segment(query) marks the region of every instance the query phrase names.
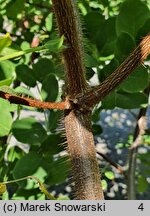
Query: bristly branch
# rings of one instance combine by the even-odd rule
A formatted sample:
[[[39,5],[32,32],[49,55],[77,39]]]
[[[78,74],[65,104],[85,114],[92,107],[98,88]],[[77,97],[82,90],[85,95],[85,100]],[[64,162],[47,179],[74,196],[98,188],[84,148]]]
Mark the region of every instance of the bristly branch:
[[[6,99],[11,103],[23,105],[33,107],[44,109],[56,109],[61,110],[70,109],[71,107],[71,106],[68,100],[66,99],[65,101],[59,102],[44,102],[37,100],[25,97],[23,97],[12,94],[1,91],[0,92],[0,97]]]
[[[100,180],[99,169],[96,157],[96,154],[93,136],[91,126],[90,112],[84,113],[80,112],[77,107],[73,107],[75,108],[69,111],[65,111],[65,126],[67,142],[67,147],[72,165],[72,171],[74,184],[75,194],[75,199],[86,200],[104,199],[103,193]],[[63,51],[63,55],[65,70],[66,92],[70,99],[74,100],[79,93],[83,94],[87,91],[88,87],[86,82],[85,73],[85,68],[83,59],[82,34],[80,26],[80,22],[77,9],[76,2],[75,0],[52,0],[53,5],[56,17],[58,28],[60,35],[64,35],[65,39],[65,44],[68,47]]]
[[[92,107],[98,103],[99,102],[123,81],[127,77],[131,74],[133,70],[147,58],[150,53],[150,32],[148,35],[143,38],[143,39],[137,47],[119,67],[108,77],[99,85],[90,90],[84,94],[79,94],[74,101],[74,103],[76,103],[84,109],[87,109]]]
[[[85,68],[83,58],[83,57],[82,34],[78,14],[76,7],[76,1],[72,0],[52,0],[53,5],[55,13],[57,19],[58,29],[61,37],[63,34],[65,38],[65,44],[68,48],[64,49],[63,54],[65,69],[66,89],[66,93],[68,94],[70,98],[74,98],[77,94],[86,92],[87,86],[85,75]]]

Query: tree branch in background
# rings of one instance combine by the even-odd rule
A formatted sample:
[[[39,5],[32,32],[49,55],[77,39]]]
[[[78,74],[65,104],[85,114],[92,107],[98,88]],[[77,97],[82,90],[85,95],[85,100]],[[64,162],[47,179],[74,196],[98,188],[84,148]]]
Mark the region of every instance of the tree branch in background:
[[[146,129],[146,125],[147,125],[145,114],[146,115],[147,108],[142,108],[141,110],[140,108],[139,114],[137,120],[137,122],[134,134],[133,142],[129,151],[129,159],[128,168],[129,166],[128,173],[128,199],[131,200],[135,200],[136,198],[135,180],[136,162],[136,156],[138,148],[138,146],[142,144],[142,137],[144,134]],[[149,95],[150,91],[150,83],[148,87],[148,88],[145,89],[145,94]]]
[[[116,168],[117,171],[121,174],[122,174],[127,178],[126,172],[123,170],[121,166],[120,166],[109,158],[109,157],[98,151],[97,152],[98,156],[99,155],[106,161],[111,165]]]

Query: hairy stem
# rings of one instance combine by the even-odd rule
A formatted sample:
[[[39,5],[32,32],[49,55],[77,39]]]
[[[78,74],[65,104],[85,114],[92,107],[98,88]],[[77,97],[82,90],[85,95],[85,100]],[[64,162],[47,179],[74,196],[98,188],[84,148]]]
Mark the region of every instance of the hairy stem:
[[[2,91],[0,91],[0,98],[8,99],[7,100],[11,103],[23,105],[33,107],[44,109],[56,109],[61,110],[70,109],[71,107],[71,106],[68,100],[67,100],[60,102],[44,102],[37,100],[25,97],[18,96],[14,94],[7,93]]]
[[[86,199],[88,200],[103,199],[103,194],[100,182],[99,169],[97,165],[96,154],[91,126],[90,117],[90,113],[84,113],[84,114],[77,111],[70,111],[69,115],[66,112],[65,123],[66,133],[68,146],[68,150],[72,162],[73,178],[75,185],[74,189],[75,191],[75,198],[78,199]]]
[[[99,85],[90,90],[83,95],[84,94],[79,94],[77,98],[76,99],[76,103],[82,107],[85,108],[90,108],[95,105],[107,95],[122,82],[125,78],[129,76],[134,69],[145,60],[150,53],[150,34],[146,35],[141,42],[137,47],[128,57],[110,76]]]
[[[92,133],[91,128],[90,112],[84,113],[80,111],[75,106],[74,109],[65,112],[65,127],[67,140],[68,150],[72,164],[72,168],[73,178],[75,185],[75,199],[94,199],[104,199],[101,185],[98,165],[97,163],[95,147]],[[74,0],[52,0],[57,20],[58,27],[60,34],[65,36],[65,40],[67,47],[63,52],[64,63],[65,67],[66,88],[66,92],[70,99],[74,99],[77,94],[83,93],[87,91],[87,85],[85,77],[85,68],[83,62],[82,40],[82,36],[79,19],[76,7]]]
[[[71,98],[75,97],[77,93],[82,93],[86,90],[87,86],[85,76],[85,68],[83,62],[82,39],[82,35],[79,18],[74,0],[52,0],[55,13],[57,20],[59,31],[61,36],[64,35],[65,39],[65,45],[68,47],[63,51],[64,63],[65,67],[66,89],[67,93]]]

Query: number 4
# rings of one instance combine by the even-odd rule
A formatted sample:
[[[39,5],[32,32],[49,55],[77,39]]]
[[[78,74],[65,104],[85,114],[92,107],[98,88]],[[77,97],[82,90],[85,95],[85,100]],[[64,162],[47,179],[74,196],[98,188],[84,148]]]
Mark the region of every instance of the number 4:
[[[139,210],[143,211],[144,210],[143,203],[141,203],[138,208]]]

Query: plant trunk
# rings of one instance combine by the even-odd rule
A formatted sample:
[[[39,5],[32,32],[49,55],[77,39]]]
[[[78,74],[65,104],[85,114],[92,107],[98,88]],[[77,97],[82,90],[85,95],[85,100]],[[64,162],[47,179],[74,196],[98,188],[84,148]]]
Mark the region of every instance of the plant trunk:
[[[96,153],[95,148],[92,131],[91,128],[90,116],[90,112],[86,113],[82,113],[75,110],[73,110],[67,113],[66,114],[65,119],[66,137],[67,135],[68,151],[72,162],[73,178],[73,179],[75,183],[75,198],[78,199],[85,199],[89,200],[104,199],[100,180],[99,170],[96,158]]]
[[[81,111],[79,107],[74,107],[74,108],[65,112],[65,126],[67,142],[67,147],[72,165],[73,180],[75,184],[74,190],[75,195],[75,199],[85,199],[87,200],[104,199],[101,184],[98,163],[97,163],[95,147],[91,127],[91,111],[84,112],[84,110]],[[86,92],[88,88],[85,77],[85,67],[83,63],[83,57],[82,34],[78,15],[76,5],[74,0],[52,0],[55,13],[57,20],[58,27],[60,35],[64,35],[65,39],[65,44],[67,47],[63,52],[64,63],[65,69],[66,91],[67,96],[72,100],[77,96],[75,95]]]

